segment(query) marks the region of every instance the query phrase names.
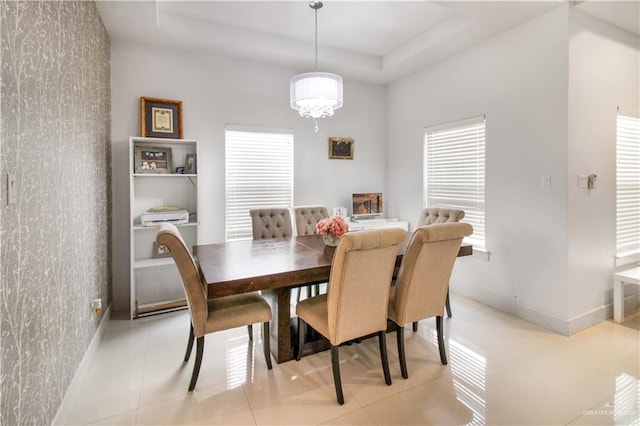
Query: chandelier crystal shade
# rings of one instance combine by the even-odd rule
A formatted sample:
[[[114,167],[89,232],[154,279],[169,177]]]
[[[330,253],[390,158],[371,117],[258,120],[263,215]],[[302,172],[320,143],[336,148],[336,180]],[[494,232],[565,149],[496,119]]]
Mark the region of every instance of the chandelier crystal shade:
[[[317,12],[322,6],[321,1],[312,1],[309,5],[315,12],[315,71],[301,74],[294,76],[290,82],[290,107],[299,111],[300,116],[307,118],[312,118],[316,120],[316,125],[315,130],[318,131],[317,119],[329,117],[333,115],[335,110],[343,107],[343,81],[341,77],[336,74],[318,71],[318,37]]]
[[[331,73],[321,72],[308,72],[310,73],[299,74],[291,79],[291,100],[290,104],[293,109],[299,110],[300,116],[315,119],[328,117],[334,115],[334,110],[343,106],[343,80],[339,75]]]

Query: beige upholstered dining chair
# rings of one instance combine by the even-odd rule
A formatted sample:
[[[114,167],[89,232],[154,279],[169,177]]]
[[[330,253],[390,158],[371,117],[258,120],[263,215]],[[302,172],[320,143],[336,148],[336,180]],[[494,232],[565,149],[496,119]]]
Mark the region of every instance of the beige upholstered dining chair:
[[[253,240],[281,238],[288,238],[293,237],[292,225],[289,210],[288,208],[283,207],[281,208],[272,208],[250,209],[250,215],[252,223]],[[298,289],[297,301],[301,298],[302,287]],[[307,286],[307,293],[310,297],[312,290],[311,285]]]
[[[440,223],[460,222],[465,217],[465,213],[463,210],[434,207],[423,208],[416,227]],[[450,302],[449,292],[447,292],[446,302],[445,302],[447,315],[450,319],[452,316],[452,312]],[[416,321],[413,325],[414,332],[417,331],[418,324]]]
[[[316,234],[316,224],[322,219],[328,218],[329,216],[327,208],[323,206],[298,206],[300,207],[293,207],[296,226],[296,235],[300,236]],[[311,297],[314,289],[316,295],[320,294],[320,284],[314,284],[306,287],[308,297]],[[297,299],[299,302],[301,290],[299,290]]]
[[[293,237],[292,225],[290,217],[289,208],[270,208],[250,209],[250,214],[252,222],[252,231],[254,240],[260,239],[283,238]]]
[[[262,323],[263,350],[268,369],[272,369],[270,350],[270,337],[269,322],[272,317],[271,309],[266,301],[256,293],[234,295],[211,299],[207,299],[207,285],[201,279],[199,269],[194,259],[177,229],[173,224],[166,223],[157,226],[156,242],[160,245],[167,247],[171,253],[181,276],[187,300],[191,321],[189,338],[184,362],[189,360],[194,340],[196,340],[196,358],[188,391],[192,391],[195,387],[198,377],[203,355],[205,335],[211,333],[243,326],[248,326],[250,339],[253,339],[252,324]]]
[[[304,343],[305,329],[307,324],[330,341],[331,355],[335,388],[338,404],[344,404],[340,374],[338,346],[343,343],[376,333],[379,339],[380,352],[386,385],[391,385],[386,346],[387,308],[391,280],[397,255],[398,245],[406,239],[406,232],[398,227],[344,234],[334,253],[330,274],[328,293],[303,300],[296,307],[299,333],[297,359],[301,359]]]
[[[326,207],[322,206],[302,206],[300,207],[294,207],[294,212],[296,227],[296,234],[299,236],[316,234],[316,225],[318,221],[329,217],[329,215]]]
[[[437,223],[460,222],[464,217],[466,213],[462,210],[434,207],[429,208],[424,208],[421,213],[417,226],[422,226]]]
[[[463,238],[473,232],[472,225],[465,223],[442,223],[418,228],[414,231],[404,255],[395,284],[392,288],[389,303],[388,316],[391,321],[396,324],[398,352],[400,361],[402,376],[408,378],[404,345],[404,326],[422,319],[436,316],[436,320],[438,343],[442,365],[447,363],[446,352],[444,344],[442,320],[445,302],[448,292],[449,282],[455,260]]]

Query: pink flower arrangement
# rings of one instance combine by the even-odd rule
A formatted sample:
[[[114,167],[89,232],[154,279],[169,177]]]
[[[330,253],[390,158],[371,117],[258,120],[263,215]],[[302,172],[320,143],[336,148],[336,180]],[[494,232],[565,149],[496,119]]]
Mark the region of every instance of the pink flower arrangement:
[[[329,218],[323,219],[317,222],[316,227],[316,231],[320,234],[330,234],[337,238],[341,237],[349,231],[349,227],[345,220],[340,216],[333,216]]]

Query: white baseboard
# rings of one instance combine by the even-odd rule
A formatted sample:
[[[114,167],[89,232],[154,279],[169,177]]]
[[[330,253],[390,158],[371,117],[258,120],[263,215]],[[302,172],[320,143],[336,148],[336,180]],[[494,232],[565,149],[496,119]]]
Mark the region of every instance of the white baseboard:
[[[611,303],[600,307],[567,320],[553,317],[548,315],[525,307],[512,300],[476,289],[470,292],[459,292],[460,294],[521,318],[553,331],[562,335],[568,336],[606,320],[613,318],[613,304]],[[630,311],[636,309],[640,306],[640,292],[625,296],[625,311]]]
[[[569,320],[569,335],[570,335],[587,328],[600,322],[608,320],[613,318],[613,302],[606,305],[580,315]],[[624,302],[625,308],[625,312],[629,312],[637,309],[640,305],[640,292],[636,292],[625,296]]]
[[[80,392],[82,384],[99,346],[106,329],[106,325],[110,317],[112,304],[110,304],[105,311],[100,323],[84,356],[78,367],[53,420],[51,425],[65,425],[68,418]]]
[[[460,294],[495,308],[531,322],[560,334],[567,335],[567,330],[565,321],[527,308],[510,299],[486,292],[480,289],[474,289],[470,292],[460,292]]]

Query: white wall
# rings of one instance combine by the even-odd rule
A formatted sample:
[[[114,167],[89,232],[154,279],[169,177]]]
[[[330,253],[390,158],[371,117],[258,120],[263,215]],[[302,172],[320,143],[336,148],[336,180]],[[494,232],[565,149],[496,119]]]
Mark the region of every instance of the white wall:
[[[422,206],[422,140],[424,127],[482,114],[487,118],[486,217],[487,248],[491,253],[489,262],[472,258],[457,261],[451,289],[513,313],[564,334],[570,334],[611,316],[613,257],[615,253],[615,118],[617,105],[638,110],[640,69],[638,37],[598,20],[570,6],[565,5],[389,87],[388,199],[397,206],[396,215],[415,220]],[[577,174],[598,173],[597,190],[577,189]],[[552,189],[541,189],[541,176],[552,176]]]
[[[388,199],[396,206],[397,215],[415,222],[422,207],[422,149],[424,127],[484,114],[486,118],[486,232],[487,248],[491,253],[490,262],[469,257],[458,260],[451,285],[453,291],[465,294],[557,330],[561,328],[567,315],[567,211],[566,166],[567,162],[568,12],[566,7],[561,7],[438,64],[418,74],[392,84],[389,89]],[[541,189],[542,175],[552,176],[552,189]]]
[[[224,239],[224,124],[230,123],[295,129],[295,204],[347,205],[352,191],[385,191],[387,215],[415,222],[422,207],[422,144],[424,127],[479,115],[487,118],[486,232],[490,261],[467,257],[457,262],[451,289],[513,313],[566,335],[605,318],[610,313],[612,257],[615,245],[615,108],[619,105],[638,109],[639,80],[638,38],[565,5],[386,87],[345,81],[345,107],[329,120],[321,121],[321,134],[313,133],[313,122],[299,118],[288,106],[288,78],[302,71],[184,52],[161,50],[116,40],[112,40],[112,123],[114,211],[114,297],[117,310],[128,307],[128,188],[127,137],[139,134],[138,103],[140,95],[184,100],[185,136],[201,140],[201,242],[216,242]],[[355,161],[327,160],[328,136],[355,137]],[[590,192],[576,188],[576,174],[598,173],[598,189]],[[541,189],[541,176],[552,176],[552,189]]]
[[[638,111],[640,94],[639,38],[574,9],[570,15],[569,62],[569,80],[568,189],[569,211],[568,234],[569,238],[568,259],[568,318],[576,323],[572,328],[579,328],[582,323],[606,319],[607,313],[605,307],[612,302],[612,274],[614,267],[616,214],[615,210],[616,196],[615,190],[616,180],[615,155],[616,111],[619,106]],[[596,190],[577,188],[577,174],[597,173]]]
[[[127,41],[112,40],[111,50],[113,194],[113,251],[114,305],[116,309],[129,309],[129,266],[128,225],[129,221],[128,166],[128,137],[139,135],[139,98],[143,96],[182,100],[184,115],[184,137],[200,139],[199,175],[200,221],[199,242],[207,243],[224,241],[224,124],[234,124],[293,129],[295,142],[294,151],[294,201],[296,205],[322,204],[328,207],[348,206],[352,192],[385,191],[386,161],[386,88],[382,86],[345,80],[344,105],[331,119],[320,121],[320,133],[313,132],[313,121],[301,118],[289,106],[289,78],[304,71],[203,55],[196,52],[181,52],[157,49]],[[354,160],[328,160],[328,140],[330,136],[355,138]]]

